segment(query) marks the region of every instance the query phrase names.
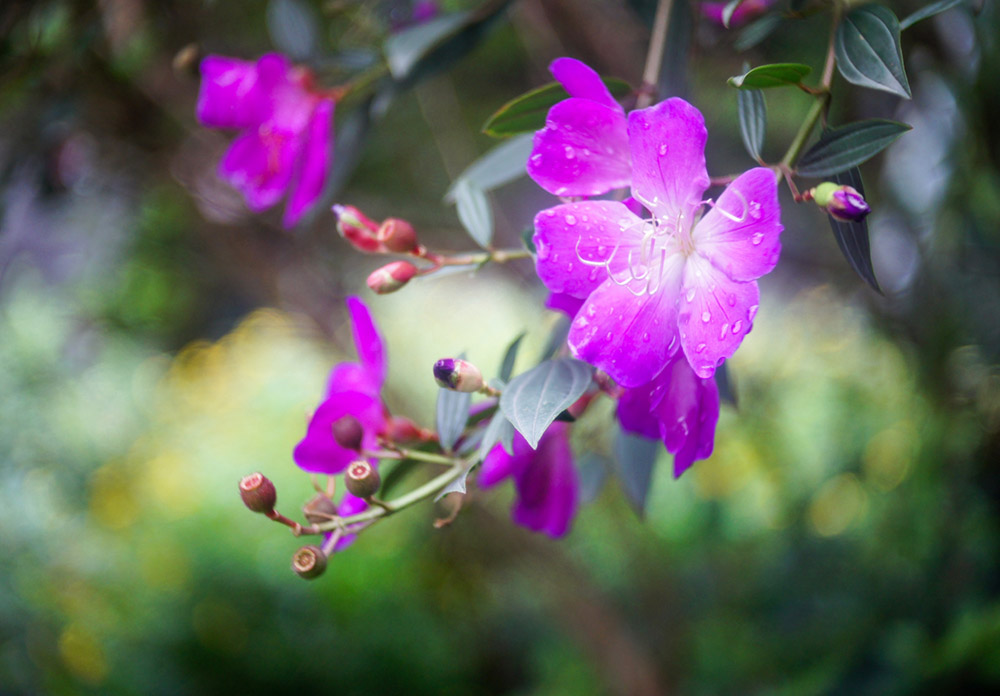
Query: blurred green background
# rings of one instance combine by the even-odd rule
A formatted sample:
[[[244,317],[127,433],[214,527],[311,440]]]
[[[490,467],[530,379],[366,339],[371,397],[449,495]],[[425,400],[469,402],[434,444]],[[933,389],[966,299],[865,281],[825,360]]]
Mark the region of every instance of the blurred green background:
[[[850,272],[822,214],[783,197],[784,251],[778,270],[761,283],[764,301],[754,331],[731,363],[739,407],[724,407],[714,456],[674,482],[666,455],[657,470],[645,519],[637,520],[616,484],[605,485],[561,542],[533,535],[508,521],[509,490],[473,495],[453,526],[434,531],[430,504],[375,526],[310,584],[288,570],[297,539],[241,506],[235,484],[257,468],[276,481],[280,509],[291,515],[313,492],[290,456],[333,363],[353,357],[343,298],[364,296],[386,337],[391,363],[386,399],[392,410],[433,426],[432,361],[461,351],[491,373],[511,337],[528,330],[518,369],[529,368],[555,323],[528,261],[467,276],[423,280],[392,296],[374,297],[363,282],[380,260],[360,256],[339,239],[325,210],[299,231],[280,230],[278,211],[254,217],[214,173],[229,136],[200,128],[194,120],[197,56],[212,52],[252,59],[272,48],[273,9],[266,2],[7,0],[0,9],[0,618],[0,694],[336,693],[341,694],[969,694],[1000,690],[1000,189],[1000,18],[994,3],[962,5],[905,32],[903,46],[915,99],[909,102],[836,82],[833,119],[897,118],[915,126],[887,154],[863,166],[869,191],[874,264],[886,294],[878,297]],[[434,247],[472,248],[441,197],[454,175],[493,144],[478,127],[505,100],[548,80],[545,65],[560,54],[578,56],[608,75],[639,82],[652,3],[605,0],[521,0],[464,60],[395,99],[361,145],[358,168],[334,198],[378,217],[407,217]],[[696,20],[670,85],[706,112],[713,175],[751,167],[738,141],[735,94],[724,83],[745,61],[821,63],[827,15],[785,23],[766,42],[740,53],[732,33]],[[366,59],[408,3],[329,1],[310,3],[325,56],[320,74],[331,82]],[[500,243],[515,247],[534,212],[553,200],[525,179],[494,193]],[[770,92],[767,157],[779,157],[810,103],[804,94]],[[612,422],[605,412],[574,429],[576,454],[608,455]],[[338,154],[351,150],[351,103],[338,106]],[[890,3],[900,17],[922,3]]]

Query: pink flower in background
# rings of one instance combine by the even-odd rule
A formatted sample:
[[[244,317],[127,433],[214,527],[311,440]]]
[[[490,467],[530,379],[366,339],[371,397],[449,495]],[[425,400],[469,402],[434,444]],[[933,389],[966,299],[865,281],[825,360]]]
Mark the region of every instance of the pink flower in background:
[[[701,378],[694,374],[686,360],[679,354],[674,356],[654,380],[642,386],[625,390],[619,401],[617,415],[623,429],[652,439],[661,439],[668,451],[674,454],[674,474],[677,478],[692,465],[695,460],[708,458],[713,451],[715,430],[718,419],[720,403],[718,388],[713,378]]]
[[[737,27],[754,18],[765,13],[775,1],[773,0],[744,0],[735,10],[730,19],[730,27]],[[703,2],[700,6],[702,15],[717,24],[723,27],[723,11],[729,2]]]
[[[701,113],[677,97],[628,115],[627,132],[631,157],[631,194],[652,216],[642,219],[620,201],[593,201],[564,204],[540,212],[535,219],[536,270],[549,290],[585,300],[572,324],[567,341],[574,355],[604,371],[625,388],[651,383],[680,349],[697,376],[708,379],[723,360],[731,356],[751,328],[759,303],[758,278],[772,270],[779,258],[781,226],[775,175],[769,168],[754,168],[741,175],[729,185],[714,204],[703,199],[710,182],[703,155],[707,134]],[[702,217],[700,209],[708,203],[710,208]]]
[[[219,175],[242,193],[249,207],[256,213],[274,206],[288,193],[288,199],[283,219],[285,227],[293,227],[321,195],[330,170],[333,140],[332,124],[334,111],[334,99],[313,91],[310,74],[306,69],[293,66],[286,57],[279,54],[266,54],[255,63],[221,56],[209,55],[201,63],[202,80],[196,111],[198,120],[207,127],[242,130],[220,163]]]
[[[552,537],[561,537],[567,533],[575,515],[579,499],[578,480],[568,439],[568,424],[557,421],[551,425],[541,437],[537,449],[533,450],[519,433],[515,433],[513,444],[514,455],[510,455],[499,444],[492,449],[483,462],[477,481],[479,487],[488,488],[509,477],[513,477],[517,496],[512,511],[512,517],[515,522],[537,532],[542,532]]]

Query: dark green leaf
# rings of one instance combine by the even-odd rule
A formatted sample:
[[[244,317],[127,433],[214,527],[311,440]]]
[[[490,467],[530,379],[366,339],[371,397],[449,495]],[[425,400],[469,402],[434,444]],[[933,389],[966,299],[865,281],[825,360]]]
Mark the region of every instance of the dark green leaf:
[[[911,14],[899,22],[899,27],[900,31],[904,30],[916,23],[922,20],[943,12],[966,1],[964,0],[939,0],[929,4]]]
[[[442,448],[450,451],[461,435],[468,419],[472,395],[468,393],[458,392],[440,387],[437,399],[436,408],[436,417],[437,431]]]
[[[493,148],[470,164],[459,176],[444,197],[445,202],[451,203],[455,201],[455,190],[462,180],[466,180],[484,192],[497,188],[526,174],[526,166],[532,147],[533,134],[522,134],[511,138]]]
[[[480,445],[478,454],[478,458],[481,462],[498,442],[506,443],[504,448],[510,451],[514,428],[502,411],[498,409],[484,431]]]
[[[513,379],[502,393],[499,406],[518,432],[522,434],[532,448],[536,447],[541,436],[558,415],[576,401],[591,383],[593,369],[590,365],[571,358],[561,358],[544,362]]]
[[[475,242],[484,248],[488,248],[492,240],[494,229],[494,218],[490,203],[484,191],[467,179],[463,178],[458,181],[455,187],[454,192],[458,216],[463,226]]]
[[[760,89],[798,85],[811,71],[811,66],[795,63],[779,63],[760,66],[753,68],[741,75],[729,78],[727,84],[740,89]]]
[[[750,90],[739,90],[737,94],[739,122],[742,141],[747,151],[754,160],[761,162],[761,151],[764,143],[766,130],[766,105],[763,92],[756,89]]]
[[[733,15],[738,8],[745,0],[730,0],[724,7],[722,11],[722,18],[723,26],[728,29]]]
[[[695,34],[693,9],[694,3],[675,1],[670,9],[665,45],[659,71],[656,96],[660,99],[670,97],[688,98],[690,89],[689,80],[690,71],[691,44],[692,38]]]
[[[891,10],[880,5],[871,4],[855,9],[845,17],[837,29],[835,47],[838,69],[846,80],[856,85],[889,92],[910,99],[911,93],[904,68],[899,39],[900,28],[898,20]]]
[[[513,370],[520,345],[526,333],[522,332],[510,343],[505,352],[499,372],[499,378],[505,382],[510,380]]]
[[[577,470],[579,482],[579,488],[580,504],[586,504],[595,500],[603,487],[609,471],[613,465],[607,458],[591,452],[586,454],[577,461]]]
[[[769,14],[759,18],[745,27],[734,42],[734,48],[740,52],[747,50],[757,45],[767,38],[782,24],[783,20],[780,14]]]
[[[527,228],[521,232],[521,239],[524,246],[532,255],[536,255],[537,251],[533,241],[534,228]]]
[[[457,31],[469,18],[470,12],[460,12],[440,16],[392,35],[385,41],[384,50],[390,71],[396,79],[402,79],[410,73],[418,62],[422,58],[433,48],[447,37]]]
[[[866,161],[895,141],[901,134],[911,129],[910,125],[889,120],[873,119],[853,123],[834,129],[826,130],[820,138],[799,160],[795,168],[799,175],[809,177],[823,177],[845,171]]]
[[[614,440],[614,473],[619,480],[626,497],[640,518],[644,517],[646,503],[655,463],[663,447],[662,442],[625,432],[619,429]]]
[[[506,137],[520,133],[536,131],[544,127],[549,109],[557,103],[571,97],[559,83],[553,82],[530,91],[505,103],[487,120],[482,129],[484,133],[493,137]],[[622,98],[631,92],[632,88],[625,81],[604,77],[603,81],[615,98]]]
[[[874,274],[871,258],[867,219],[860,222],[845,222],[837,220],[831,216],[829,218],[834,235],[841,251],[856,273],[876,291],[882,293]],[[864,196],[864,187],[859,169],[856,167],[833,176],[832,180],[839,184],[851,186]]]
[[[266,18],[268,32],[275,47],[296,61],[303,61],[315,53],[317,45],[317,26],[316,19],[311,8],[300,0],[271,0],[268,4]]]

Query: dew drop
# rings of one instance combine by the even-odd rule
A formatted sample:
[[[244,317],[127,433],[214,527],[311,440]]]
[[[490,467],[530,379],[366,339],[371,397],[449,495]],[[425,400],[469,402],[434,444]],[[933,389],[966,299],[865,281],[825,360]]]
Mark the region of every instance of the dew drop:
[[[759,220],[761,217],[761,203],[752,200],[749,204],[749,209],[750,217],[755,220]]]
[[[586,316],[590,318],[594,318],[596,314],[596,307],[592,304],[587,304]]]
[[[592,268],[588,276],[588,278],[591,282],[596,281],[599,274],[599,268]]]
[[[730,306],[735,306],[737,299],[736,295],[732,293],[730,293],[727,298],[727,301]]]
[[[651,128],[651,124],[649,121],[644,119],[640,121],[640,124],[643,130],[648,130]]]
[[[732,329],[732,333],[735,335],[739,333],[742,327],[742,320],[736,320],[733,324]]]
[[[748,309],[748,318],[752,323],[758,311],[759,305],[751,305]]]
[[[568,159],[574,159],[576,155],[575,151],[571,146],[567,145],[564,149],[565,157]]]
[[[611,341],[613,338],[613,333],[609,331],[608,333],[607,331],[605,338],[607,341]]]
[[[720,329],[719,340],[723,340],[726,336],[729,326],[728,321],[722,325]]]
[[[551,208],[545,211],[545,215],[550,218],[555,216],[555,210]]]
[[[596,250],[599,255],[603,256],[606,252],[607,248],[603,245],[598,245]]]
[[[649,333],[645,332],[642,336],[642,341],[646,343],[650,342],[651,338]]]
[[[687,292],[685,297],[686,297],[687,302],[693,302],[694,297],[696,293],[695,289],[694,288],[690,288]]]
[[[668,146],[664,143],[659,146],[658,151],[660,156],[664,156],[667,155],[668,150]]]
[[[700,354],[701,353],[706,349],[706,344],[704,343],[699,343],[696,347],[695,352]]]
[[[702,322],[707,323],[711,321],[711,316],[710,312],[706,311],[704,311],[701,316]]]
[[[567,214],[565,217],[565,221],[567,225],[572,226],[577,224],[577,220],[575,216],[571,214]]]
[[[567,273],[572,272],[574,268],[574,264],[572,262],[568,262],[566,265],[566,271]]]
[[[532,155],[530,159],[532,163],[537,165],[541,163],[542,159],[542,155],[541,153],[537,153]]]
[[[585,157],[590,157],[592,153],[591,152],[588,148],[584,148],[582,152],[582,156]]]
[[[754,246],[758,246],[762,242],[764,235],[761,231],[753,234],[751,238],[751,242]]]
[[[585,214],[581,216],[581,220],[586,223],[587,222],[589,222],[589,216]]]
[[[671,352],[674,348],[676,344],[677,338],[676,336],[672,336],[667,348],[668,352]]]

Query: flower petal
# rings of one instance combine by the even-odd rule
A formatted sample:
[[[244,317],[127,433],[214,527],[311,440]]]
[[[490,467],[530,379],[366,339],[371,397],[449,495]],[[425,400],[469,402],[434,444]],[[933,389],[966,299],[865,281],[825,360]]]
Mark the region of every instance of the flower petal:
[[[476,479],[477,485],[482,488],[491,487],[513,475],[515,467],[515,456],[507,453],[501,444],[497,443],[490,451],[484,459]]]
[[[541,281],[553,292],[565,293],[578,298],[585,298],[607,280],[609,270],[618,274],[625,270],[629,251],[637,250],[641,239],[642,220],[620,203],[611,201],[590,201],[560,205],[540,212],[535,218],[535,232],[533,239],[537,251],[536,268]],[[599,264],[609,260],[605,267]]]
[[[724,273],[698,254],[691,254],[685,265],[678,321],[683,349],[692,368],[699,377],[710,378],[722,360],[731,356],[750,330],[759,305],[759,291],[756,282],[734,282]]]
[[[344,362],[336,364],[331,372],[327,382],[326,397],[328,398],[337,393],[355,391],[377,399],[381,387],[381,383],[376,382],[372,373],[363,365],[353,362]]]
[[[361,512],[368,508],[368,504],[365,500],[345,491],[337,508],[337,515],[340,517],[348,517]],[[343,550],[350,546],[356,538],[357,534],[343,534],[334,546],[334,552]]]
[[[387,362],[384,343],[366,305],[357,296],[349,296],[346,301],[351,318],[353,337],[361,365],[374,383],[377,392],[384,382],[387,370]]]
[[[554,60],[548,68],[556,80],[564,87],[571,97],[587,99],[601,104],[624,114],[624,108],[619,104],[615,100],[597,72],[582,62],[572,58],[565,57]]]
[[[697,376],[683,357],[679,356],[657,377],[656,388],[661,392],[654,412],[659,424],[660,436],[667,450],[674,455],[674,476],[678,477],[691,466],[695,459],[704,459],[711,455],[713,449],[715,429],[719,414],[719,394],[714,379],[702,379]]]
[[[298,139],[289,135],[269,131],[263,128],[246,132],[235,140],[219,165],[219,175],[242,193],[249,207],[255,212],[260,212],[276,204],[287,188],[298,147]]]
[[[210,54],[201,61],[200,70],[202,77],[196,109],[197,119],[205,126],[217,128],[246,128],[258,125],[266,114],[262,112],[256,65],[247,61]]]
[[[584,303],[583,299],[575,297],[565,293],[550,293],[545,303],[545,307],[554,311],[559,311],[564,313],[570,318],[574,317]]]
[[[549,111],[544,128],[535,134],[532,151],[527,164],[527,174],[548,192],[560,196],[586,196],[602,194],[610,190],[628,186],[630,181],[629,149],[625,118],[621,112],[588,99],[570,98],[556,104]]]
[[[553,537],[560,537],[566,534],[575,515],[579,496],[577,476],[568,439],[568,431],[564,423],[552,424],[543,436],[530,462],[516,477],[515,484],[518,496],[512,509],[512,517],[515,522],[535,531],[543,532]]]
[[[710,182],[706,168],[704,153],[707,133],[702,115],[696,108],[680,98],[671,98],[651,107],[631,112],[628,117],[628,132],[632,163],[632,194],[659,218],[673,221],[680,225],[691,225],[695,213]]]
[[[652,439],[660,439],[660,423],[654,412],[653,399],[656,392],[662,392],[664,388],[658,376],[646,384],[625,390],[618,402],[616,414],[620,424],[625,431],[643,436]],[[662,375],[669,370],[669,366],[660,373]]]
[[[322,193],[325,186],[331,165],[333,144],[332,123],[334,111],[334,100],[325,98],[316,107],[310,119],[301,154],[298,175],[292,186],[283,221],[285,228],[291,228],[296,224],[306,210],[312,206]]]
[[[378,400],[367,394],[351,391],[334,393],[318,407],[308,426],[306,435],[294,449],[293,458],[297,465],[306,472],[335,474],[344,470],[350,462],[357,458],[358,452],[341,447],[333,437],[332,423],[347,415],[355,417],[362,425],[364,434],[361,446],[369,449],[374,447],[379,426],[384,420],[382,405]]]
[[[727,187],[716,203],[697,224],[691,234],[697,252],[707,258],[734,281],[754,280],[771,271],[777,263],[781,247],[779,237],[782,230],[776,180],[772,170],[765,168],[754,168],[742,174]]]

